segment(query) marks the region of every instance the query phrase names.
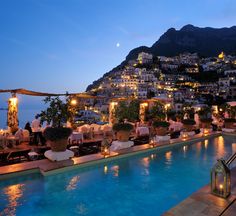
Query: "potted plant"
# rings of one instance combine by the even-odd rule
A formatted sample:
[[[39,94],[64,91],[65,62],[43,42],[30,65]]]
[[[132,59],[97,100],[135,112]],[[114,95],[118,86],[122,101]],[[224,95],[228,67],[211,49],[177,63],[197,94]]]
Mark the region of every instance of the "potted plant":
[[[43,134],[47,142],[50,146],[52,151],[55,152],[61,152],[66,151],[67,146],[68,142],[68,138],[71,134],[72,133],[72,129],[70,128],[57,127],[53,128],[54,127],[49,127],[47,128],[46,128]]]
[[[183,121],[182,119],[183,127],[187,130],[185,131],[189,132],[193,131],[194,127],[194,125],[197,123],[192,119],[184,119]]]
[[[165,121],[155,121],[154,123],[153,121],[153,126],[155,130],[155,132],[157,136],[163,136],[167,135],[168,130],[170,123]]]
[[[158,101],[157,101],[150,110],[148,114],[148,119],[152,119],[152,120],[154,119],[156,121],[164,121],[166,117],[165,107],[164,104]]]
[[[213,118],[200,118],[201,124],[201,128],[207,128],[207,129],[211,127],[212,119]]]
[[[48,96],[43,100],[45,104],[49,104],[48,108],[40,113],[39,116],[41,120],[41,123],[47,122],[47,123],[52,125],[53,128],[60,127],[62,127],[64,122],[65,124],[67,120],[70,119],[73,114],[71,111],[68,101],[65,101],[65,102],[58,97],[54,97]]]
[[[211,109],[208,107],[204,107],[199,111],[198,112],[199,117],[201,124],[201,128],[210,128],[212,122],[211,113]]]
[[[225,126],[225,128],[231,128],[231,129],[235,128],[234,124],[236,123],[236,119],[231,118],[227,118],[224,120]]]
[[[129,139],[132,129],[133,131],[133,126],[131,124],[127,123],[116,123],[115,125],[114,123],[112,130],[113,128],[113,130],[116,134],[117,140],[122,142],[126,142],[130,140]]]
[[[49,96],[44,99],[45,104],[49,103],[49,107],[45,110],[40,112],[39,116],[41,117],[41,123],[45,122],[46,121],[49,125],[51,122],[51,127],[46,128],[43,134],[47,142],[51,148],[50,157],[51,157],[51,153],[56,152],[65,152],[65,154],[70,155],[72,155],[66,149],[68,142],[68,138],[72,132],[72,129],[70,128],[63,127],[63,123],[67,123],[66,122],[71,116],[72,115],[70,111],[68,101],[64,102],[58,97],[51,97]],[[64,154],[61,158],[66,158]],[[46,156],[47,151],[44,155]]]
[[[115,116],[118,121],[124,121],[125,119],[130,122],[134,122],[138,120],[139,118],[139,110],[140,102],[137,100],[133,100],[129,103],[128,103],[124,101],[119,102],[119,103],[115,110]]]

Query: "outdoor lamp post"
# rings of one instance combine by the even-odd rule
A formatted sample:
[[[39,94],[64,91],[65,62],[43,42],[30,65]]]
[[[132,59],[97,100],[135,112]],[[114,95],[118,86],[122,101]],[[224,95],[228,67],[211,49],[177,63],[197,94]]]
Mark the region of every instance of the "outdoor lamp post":
[[[230,194],[231,187],[230,174],[230,170],[223,159],[218,159],[216,164],[214,166],[211,171],[211,192],[212,194],[223,198],[227,198]]]

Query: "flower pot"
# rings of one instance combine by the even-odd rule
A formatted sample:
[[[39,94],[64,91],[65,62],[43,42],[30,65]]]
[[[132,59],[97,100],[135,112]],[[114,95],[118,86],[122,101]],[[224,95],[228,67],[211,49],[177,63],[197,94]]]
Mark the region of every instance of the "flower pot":
[[[194,127],[193,125],[184,124],[183,127],[187,130],[185,131],[189,132],[193,131]]]
[[[53,128],[47,127],[49,128],[46,128],[43,134],[47,142],[50,146],[52,151],[59,152],[66,151],[66,149],[68,142],[68,138],[72,132],[73,131],[69,128]]]
[[[229,118],[224,120],[225,128],[229,128],[234,129],[235,128],[234,124],[236,123],[236,119],[230,118],[232,119]]]
[[[129,136],[130,138],[131,131],[123,131],[121,130],[116,132],[116,137],[118,141],[125,142],[129,141]]]
[[[156,127],[155,130],[156,135],[159,136],[165,136],[168,132],[168,128],[166,127]]]
[[[211,122],[201,122],[201,128],[208,128],[208,130],[211,126]]]
[[[60,140],[52,141],[48,140],[47,142],[51,148],[52,151],[57,152],[61,152],[66,151],[67,146],[68,142],[68,140],[66,139],[62,139]]]
[[[225,128],[229,128],[233,129],[234,127],[234,122],[225,122]]]

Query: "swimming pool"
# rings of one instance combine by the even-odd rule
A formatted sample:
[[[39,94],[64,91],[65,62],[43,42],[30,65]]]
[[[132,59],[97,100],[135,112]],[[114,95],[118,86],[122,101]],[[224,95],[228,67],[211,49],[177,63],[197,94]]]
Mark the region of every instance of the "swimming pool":
[[[208,183],[210,178],[210,170],[217,158],[223,157],[227,157],[236,151],[236,141],[236,137],[232,136],[220,136],[193,143],[195,144],[173,147],[172,149],[141,154],[85,168],[78,169],[46,177],[43,177],[39,174],[33,174],[9,180],[4,181],[0,183],[0,215],[22,215],[26,216],[31,215],[66,215],[98,215],[120,216],[127,215],[133,216],[140,215],[160,215],[187,197],[192,193]]]

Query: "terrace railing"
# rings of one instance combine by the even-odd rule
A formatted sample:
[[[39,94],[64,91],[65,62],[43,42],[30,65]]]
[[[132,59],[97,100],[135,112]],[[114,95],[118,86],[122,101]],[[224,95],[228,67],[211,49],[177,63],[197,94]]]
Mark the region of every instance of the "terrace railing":
[[[236,158],[236,152],[230,156],[226,161],[226,163],[229,167],[232,163],[232,161],[233,163]]]

